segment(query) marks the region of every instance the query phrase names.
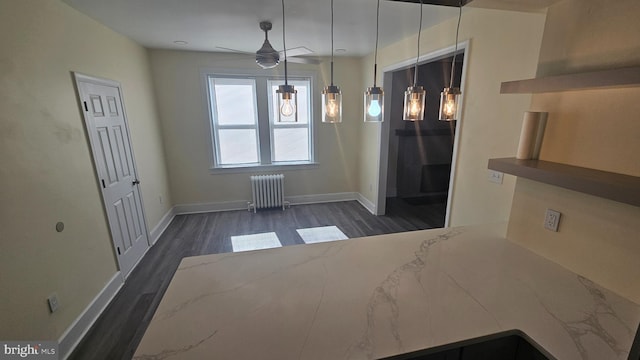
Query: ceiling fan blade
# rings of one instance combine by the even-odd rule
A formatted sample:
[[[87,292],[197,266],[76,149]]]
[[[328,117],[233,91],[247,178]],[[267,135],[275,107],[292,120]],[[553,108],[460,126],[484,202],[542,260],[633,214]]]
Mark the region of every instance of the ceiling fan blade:
[[[292,56],[299,56],[313,54],[313,51],[303,46],[299,47],[297,47],[289,49],[287,49],[287,57]],[[284,55],[284,51],[279,51],[280,55],[283,59]]]
[[[242,51],[234,49],[217,46],[215,47],[218,49],[220,49],[236,53],[246,54],[250,55],[255,56],[255,54],[254,52],[250,52]]]
[[[321,63],[320,59],[315,58],[301,57],[289,57],[288,55],[287,60],[289,62],[295,63],[310,64],[314,64],[316,65]]]

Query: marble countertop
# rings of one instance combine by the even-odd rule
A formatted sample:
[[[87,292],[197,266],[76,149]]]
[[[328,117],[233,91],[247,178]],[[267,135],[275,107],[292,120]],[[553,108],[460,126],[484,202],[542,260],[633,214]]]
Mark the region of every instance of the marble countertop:
[[[496,227],[427,230],[249,252],[208,255],[183,259],[170,284],[135,354],[134,359],[374,359],[514,329],[522,330],[558,359],[626,359],[640,318],[640,306],[501,237]]]

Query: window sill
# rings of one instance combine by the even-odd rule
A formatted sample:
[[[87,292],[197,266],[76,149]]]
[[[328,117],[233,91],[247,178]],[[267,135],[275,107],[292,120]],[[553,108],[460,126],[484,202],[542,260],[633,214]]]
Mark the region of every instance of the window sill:
[[[246,173],[251,173],[269,171],[279,171],[302,170],[316,169],[320,167],[318,162],[301,162],[299,163],[273,164],[265,165],[236,166],[217,167],[209,169],[210,174],[214,175],[221,174]]]

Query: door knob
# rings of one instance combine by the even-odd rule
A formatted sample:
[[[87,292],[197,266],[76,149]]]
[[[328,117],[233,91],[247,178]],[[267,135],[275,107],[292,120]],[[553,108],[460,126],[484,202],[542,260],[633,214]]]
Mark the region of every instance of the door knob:
[[[136,185],[140,184],[140,181],[137,179],[133,181],[132,184],[132,185]]]

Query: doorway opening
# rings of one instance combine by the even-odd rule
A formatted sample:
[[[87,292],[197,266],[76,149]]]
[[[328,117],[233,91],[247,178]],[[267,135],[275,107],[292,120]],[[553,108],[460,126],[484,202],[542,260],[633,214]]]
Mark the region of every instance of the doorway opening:
[[[424,120],[413,122],[402,120],[404,92],[412,83],[415,65],[407,62],[384,69],[384,90],[387,95],[384,107],[389,110],[385,116],[385,122],[382,128],[378,197],[378,215],[409,214],[424,221],[434,228],[448,226],[459,131],[457,121],[450,122],[438,121],[440,93],[444,87],[448,87],[453,57],[453,49],[444,49],[420,58],[418,69],[418,86],[423,86],[427,93],[425,103],[426,107]],[[466,41],[459,49],[456,59],[453,86],[460,84],[464,95],[465,53],[468,44]]]

